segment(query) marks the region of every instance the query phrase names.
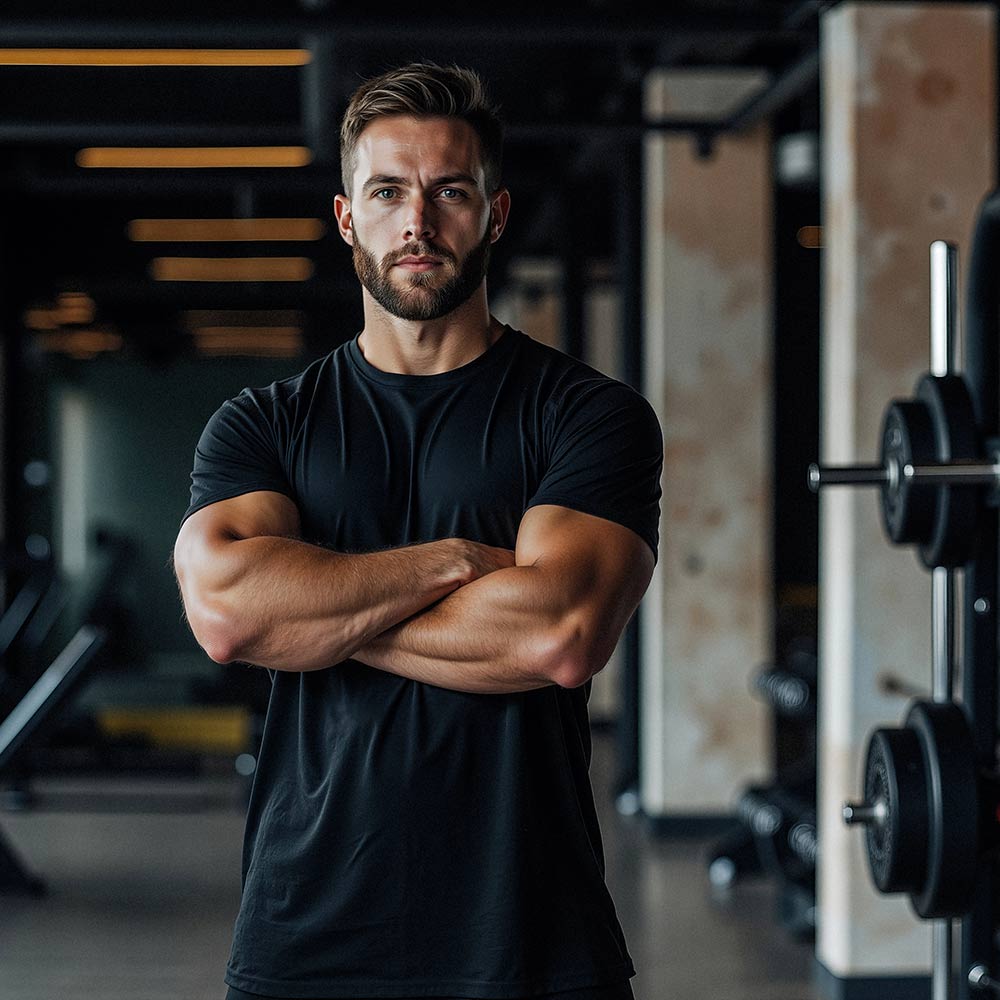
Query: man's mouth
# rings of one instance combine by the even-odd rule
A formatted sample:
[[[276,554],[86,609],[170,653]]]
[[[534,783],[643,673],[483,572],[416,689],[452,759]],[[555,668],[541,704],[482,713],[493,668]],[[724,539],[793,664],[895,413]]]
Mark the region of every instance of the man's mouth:
[[[411,271],[425,271],[440,265],[442,262],[436,258],[421,256],[408,256],[397,261],[395,265]]]

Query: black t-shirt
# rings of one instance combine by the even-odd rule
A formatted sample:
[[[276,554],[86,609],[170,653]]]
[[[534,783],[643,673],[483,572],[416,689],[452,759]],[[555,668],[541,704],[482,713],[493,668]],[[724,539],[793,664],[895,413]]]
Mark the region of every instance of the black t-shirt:
[[[591,742],[587,704],[592,684],[501,694],[467,693],[421,683],[350,660],[309,673],[269,670],[272,687],[247,817],[242,866],[242,898],[225,982],[242,991],[276,997],[526,997],[622,982],[636,973],[605,880],[603,845],[589,777]],[[653,409],[637,391],[507,326],[493,346],[466,365],[438,375],[408,375],[381,371],[365,360],[355,337],[295,376],[229,399],[209,420],[196,449],[189,514],[211,503],[258,490],[279,491],[294,500],[301,515],[303,539],[338,551],[358,553],[458,536],[513,550],[523,512],[537,504],[557,504],[626,525],[657,551],[663,438]]]

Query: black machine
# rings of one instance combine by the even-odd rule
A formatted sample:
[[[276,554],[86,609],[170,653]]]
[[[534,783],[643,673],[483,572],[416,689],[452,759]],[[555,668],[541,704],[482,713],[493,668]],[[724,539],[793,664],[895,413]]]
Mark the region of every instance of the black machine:
[[[0,774],[29,739],[37,736],[47,720],[51,720],[56,710],[71,696],[107,641],[107,629],[84,624],[31,687],[9,715],[0,724]],[[0,829],[0,892],[20,891],[37,895],[44,892],[44,883],[24,866]]]
[[[844,804],[844,821],[864,826],[870,870],[879,891],[907,894],[917,916],[934,921],[933,997],[1000,995],[1000,957],[995,937],[999,918],[997,848],[1000,844],[1000,779],[998,775],[998,510],[1000,506],[1000,221],[1000,193],[989,194],[981,206],[972,250],[965,321],[965,371],[956,371],[957,257],[954,247],[939,240],[931,246],[931,367],[917,383],[913,398],[891,401],[884,416],[879,464],[839,468],[810,467],[809,482],[814,491],[830,485],[874,486],[880,490],[883,526],[893,544],[916,546],[920,562],[932,573],[932,697],[912,701],[902,726],[875,730],[867,746],[863,802]],[[961,683],[956,686],[956,572],[962,571]],[[954,992],[953,924],[961,920],[958,992]]]
[[[29,567],[19,567],[25,579],[0,617],[0,780],[25,780],[24,750],[39,742],[59,723],[60,711],[101,663],[102,655],[123,642],[122,613],[114,595],[132,551],[128,540],[100,528],[92,537],[96,551],[93,569],[75,596],[47,559]],[[24,865],[0,829],[0,892],[25,892],[36,895],[44,893],[44,883]],[[47,663],[42,659],[54,644],[58,649]]]

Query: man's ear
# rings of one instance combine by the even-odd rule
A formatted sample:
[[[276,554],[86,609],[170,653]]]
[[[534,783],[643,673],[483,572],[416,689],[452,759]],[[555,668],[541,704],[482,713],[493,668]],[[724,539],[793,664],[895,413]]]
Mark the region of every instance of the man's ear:
[[[493,194],[491,199],[490,236],[491,242],[498,240],[506,225],[510,207],[510,195],[508,189],[501,188]]]
[[[353,247],[353,233],[351,225],[352,219],[350,200],[346,196],[339,194],[334,198],[334,213],[336,217],[339,231],[341,236],[347,244]]]

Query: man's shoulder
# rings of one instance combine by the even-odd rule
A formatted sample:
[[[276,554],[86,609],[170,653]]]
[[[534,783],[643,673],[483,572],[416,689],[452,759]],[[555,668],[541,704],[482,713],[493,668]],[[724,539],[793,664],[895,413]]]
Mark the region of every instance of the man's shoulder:
[[[629,384],[553,346],[524,335],[524,349],[526,365],[540,372],[545,372],[549,386],[547,405],[558,410],[574,410],[582,405],[596,406],[601,408],[636,407],[644,409],[651,406],[641,392]]]

